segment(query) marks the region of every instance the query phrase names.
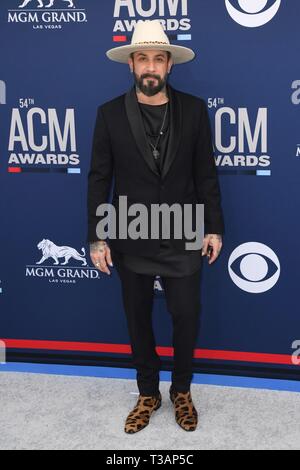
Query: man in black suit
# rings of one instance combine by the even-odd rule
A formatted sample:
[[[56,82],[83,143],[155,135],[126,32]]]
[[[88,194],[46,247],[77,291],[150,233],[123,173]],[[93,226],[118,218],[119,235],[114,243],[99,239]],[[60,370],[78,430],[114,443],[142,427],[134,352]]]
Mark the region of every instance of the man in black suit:
[[[125,94],[99,106],[94,133],[91,166],[88,177],[88,239],[92,261],[99,270],[110,275],[109,267],[115,265],[121,280],[124,308],[127,318],[134,365],[137,371],[137,383],[140,394],[137,404],[126,419],[125,432],[134,434],[148,425],[152,412],[161,407],[161,395],[159,389],[160,359],[155,350],[155,340],[152,326],[153,288],[155,276],[160,275],[165,292],[167,305],[173,321],[174,368],[169,396],[174,405],[176,421],[185,431],[195,431],[198,421],[198,414],[192,400],[190,388],[192,377],[192,360],[197,338],[200,309],[200,276],[203,256],[208,255],[210,264],[216,260],[221,250],[224,227],[220,191],[214,157],[209,119],[206,104],[201,98],[176,90],[166,82],[173,64],[183,63],[193,59],[195,54],[191,49],[170,44],[159,20],[138,22],[130,45],[114,48],[106,53],[111,60],[129,64],[130,70],[134,75],[135,86]],[[115,181],[112,203],[119,221],[121,196],[126,196],[129,204],[142,203],[150,211],[152,204],[180,205],[191,204],[193,215],[197,204],[204,204],[204,236],[202,249],[186,250],[186,242],[190,241],[184,233],[180,239],[171,234],[167,240],[159,234],[158,238],[144,237],[136,238],[109,237],[109,245],[99,233],[99,222],[103,222],[104,216],[97,212],[98,206],[107,202],[113,175]]]

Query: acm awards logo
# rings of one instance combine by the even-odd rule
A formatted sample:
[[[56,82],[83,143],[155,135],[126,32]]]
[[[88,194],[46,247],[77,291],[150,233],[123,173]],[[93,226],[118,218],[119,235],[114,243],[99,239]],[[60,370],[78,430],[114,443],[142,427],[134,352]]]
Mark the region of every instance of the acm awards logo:
[[[281,0],[237,0],[237,2],[232,0],[225,0],[226,8],[230,16],[234,21],[242,26],[253,28],[259,27],[264,25],[271,21],[275,16],[279,9],[281,4]],[[234,3],[237,3],[238,8],[234,7]]]
[[[5,105],[6,103],[6,83],[2,80],[0,80],[0,105]],[[2,288],[2,282],[0,279],[0,295],[3,293]],[[0,363],[5,361],[1,361],[1,340],[0,343]]]
[[[268,108],[258,108],[250,117],[248,108],[235,108],[223,106],[217,109],[215,116],[215,143],[216,163],[218,167],[224,169],[223,174],[230,173],[228,170],[234,170],[236,174],[245,172],[250,175],[259,176],[269,176],[271,173],[270,167],[271,163],[271,158],[268,154]],[[220,99],[222,103],[225,99]]]
[[[75,248],[68,246],[60,246],[48,239],[42,239],[37,245],[37,250],[40,250],[41,256],[39,260],[33,265],[26,265],[26,277],[39,278],[47,279],[50,283],[59,284],[76,284],[77,280],[90,279],[100,279],[101,273],[96,269],[88,266],[85,249],[81,249],[82,253],[79,253]]]
[[[160,17],[162,23],[166,30],[173,33],[177,31],[189,31],[191,28],[191,20],[188,16],[188,0],[137,0],[115,0],[113,17],[118,18],[115,23],[113,31],[116,32],[129,33],[133,32],[134,29],[138,19],[150,19],[153,17]],[[189,37],[181,38],[186,40],[192,39],[187,35]]]
[[[19,99],[20,107],[12,109],[8,149],[8,173],[15,173],[34,172],[41,173],[54,172],[73,174],[80,174],[80,158],[77,152],[77,145],[75,123],[75,110],[70,107],[59,112],[54,108],[44,109],[40,107],[34,106],[34,99]]]
[[[0,80],[0,105],[5,105],[6,103],[6,83],[2,80]],[[2,293],[2,282],[0,279],[0,296]],[[1,354],[1,341],[0,343],[0,356]],[[1,364],[1,360],[0,358],[0,362]]]
[[[22,23],[31,24],[33,29],[39,29],[37,30],[45,29],[49,30],[62,29],[63,25],[69,23],[87,23],[87,18],[86,9],[77,9],[73,0],[25,0],[19,4],[17,8],[8,10],[8,23]]]

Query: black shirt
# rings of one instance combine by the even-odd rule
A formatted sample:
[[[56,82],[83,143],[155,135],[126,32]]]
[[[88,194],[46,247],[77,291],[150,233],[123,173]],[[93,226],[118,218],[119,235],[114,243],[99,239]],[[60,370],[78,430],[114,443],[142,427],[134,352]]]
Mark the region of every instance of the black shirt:
[[[169,137],[169,129],[170,117],[169,102],[161,105],[151,105],[139,103],[140,109],[142,114],[145,130],[151,151],[154,151],[153,146],[156,147],[160,154],[160,156],[156,159],[153,157],[160,174],[162,169],[164,160],[166,153]],[[161,136],[160,134],[161,129],[163,133]]]

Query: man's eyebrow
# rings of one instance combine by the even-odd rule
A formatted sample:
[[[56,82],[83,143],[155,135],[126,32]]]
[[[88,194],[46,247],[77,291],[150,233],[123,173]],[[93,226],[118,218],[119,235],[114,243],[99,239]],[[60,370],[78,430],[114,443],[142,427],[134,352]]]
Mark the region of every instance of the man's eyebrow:
[[[166,56],[162,53],[158,53],[160,54],[156,54],[155,57],[160,57],[158,56],[164,57]],[[145,56],[146,58],[146,54],[144,53],[139,52],[137,55],[138,56]]]

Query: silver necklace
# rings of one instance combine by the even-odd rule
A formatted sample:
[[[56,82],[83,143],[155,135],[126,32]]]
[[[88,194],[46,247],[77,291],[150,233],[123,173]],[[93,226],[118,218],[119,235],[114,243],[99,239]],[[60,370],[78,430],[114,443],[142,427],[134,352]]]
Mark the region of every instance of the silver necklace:
[[[155,160],[159,159],[160,153],[157,148],[159,141],[161,137],[164,133],[163,130],[167,114],[168,108],[168,103],[170,102],[167,102],[167,104],[163,121],[158,137],[156,142],[154,146],[149,140],[149,142],[153,149],[152,153],[154,157]]]

